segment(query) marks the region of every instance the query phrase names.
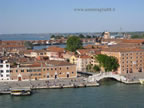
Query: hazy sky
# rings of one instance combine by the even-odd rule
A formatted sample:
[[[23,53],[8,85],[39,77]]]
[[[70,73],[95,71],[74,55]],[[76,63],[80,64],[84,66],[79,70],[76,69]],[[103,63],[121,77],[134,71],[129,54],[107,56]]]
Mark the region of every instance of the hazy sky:
[[[0,0],[0,33],[37,33],[70,32],[99,32],[107,30],[108,31],[120,31],[120,27],[122,27],[122,31],[143,31],[144,29],[144,0]],[[115,11],[102,12],[94,11],[75,11],[73,10],[78,8],[80,9],[84,9],[101,8],[99,9],[106,8],[115,8]]]

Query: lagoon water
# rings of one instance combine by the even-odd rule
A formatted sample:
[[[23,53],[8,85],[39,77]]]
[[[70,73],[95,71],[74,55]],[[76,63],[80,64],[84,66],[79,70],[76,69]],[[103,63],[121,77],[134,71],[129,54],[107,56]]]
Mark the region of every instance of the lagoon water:
[[[29,96],[20,96],[16,97],[16,96],[5,95],[1,95],[0,98],[0,108],[144,108],[144,85],[124,85],[126,84],[111,81],[101,85],[100,87],[78,88],[55,89],[43,89],[34,91],[33,95]]]
[[[0,40],[49,40],[50,39],[50,35],[48,34],[0,34]]]

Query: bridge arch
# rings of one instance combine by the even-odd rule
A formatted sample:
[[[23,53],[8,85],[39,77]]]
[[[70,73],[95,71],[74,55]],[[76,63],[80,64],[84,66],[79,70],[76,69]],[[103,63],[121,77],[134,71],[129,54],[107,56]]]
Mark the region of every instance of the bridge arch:
[[[111,79],[116,81],[120,81],[120,80],[114,77],[104,77],[95,81],[99,82],[106,79]]]
[[[88,80],[94,82],[92,81],[97,81],[98,82],[103,79],[107,79],[106,78],[108,79],[111,78],[116,80],[122,82],[126,81],[126,78],[125,77],[118,74],[115,74],[111,72],[107,72],[109,73],[104,73],[96,74],[92,76],[89,77]]]

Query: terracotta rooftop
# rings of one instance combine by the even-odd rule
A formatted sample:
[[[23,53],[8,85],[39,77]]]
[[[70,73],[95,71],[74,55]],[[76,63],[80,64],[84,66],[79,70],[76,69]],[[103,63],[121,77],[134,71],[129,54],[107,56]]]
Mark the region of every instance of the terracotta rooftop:
[[[83,55],[78,58],[87,59],[91,58],[92,57],[85,55]]]
[[[78,52],[82,55],[91,54],[95,54],[100,53],[100,50],[98,49],[80,49],[76,51]]]
[[[126,40],[128,39],[123,39],[122,42],[125,43],[140,43],[144,42],[144,39],[132,39]]]
[[[106,48],[108,49],[103,49],[102,51],[115,52],[136,52],[140,51],[144,52],[144,49],[136,48]]]
[[[49,47],[45,50],[52,52],[64,52],[65,50],[66,49],[56,46],[51,46]]]

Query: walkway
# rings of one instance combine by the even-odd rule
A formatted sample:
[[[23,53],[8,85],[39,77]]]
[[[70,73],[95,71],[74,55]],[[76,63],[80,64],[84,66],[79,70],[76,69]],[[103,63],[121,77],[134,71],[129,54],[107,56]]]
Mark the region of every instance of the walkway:
[[[89,82],[93,82],[97,81],[98,82],[103,79],[106,78],[112,78],[118,80],[116,81],[126,82],[127,80],[125,77],[118,74],[116,74],[112,72],[104,72],[106,73],[101,73],[93,75],[94,76],[89,76],[88,80]]]

